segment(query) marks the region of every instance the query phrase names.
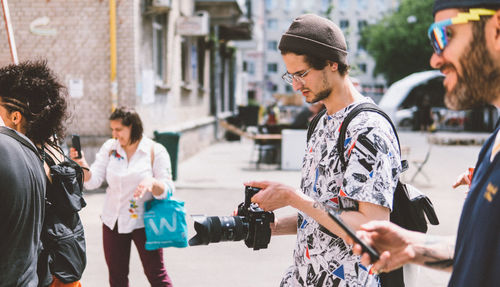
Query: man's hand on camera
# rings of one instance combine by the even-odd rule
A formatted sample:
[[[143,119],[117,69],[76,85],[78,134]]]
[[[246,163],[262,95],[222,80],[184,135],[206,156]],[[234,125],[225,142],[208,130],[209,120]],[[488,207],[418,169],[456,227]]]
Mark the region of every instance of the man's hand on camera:
[[[294,194],[296,193],[295,189],[291,187],[277,182],[263,181],[254,181],[250,182],[246,182],[244,186],[251,186],[261,188],[261,189],[257,194],[252,197],[252,202],[257,203],[259,207],[267,211],[271,211],[290,205]]]

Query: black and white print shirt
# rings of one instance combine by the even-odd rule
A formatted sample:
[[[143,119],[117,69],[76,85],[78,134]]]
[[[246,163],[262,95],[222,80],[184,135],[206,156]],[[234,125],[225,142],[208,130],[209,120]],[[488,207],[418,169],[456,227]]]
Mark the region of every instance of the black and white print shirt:
[[[392,210],[393,195],[401,169],[400,156],[397,139],[389,122],[382,116],[374,112],[361,112],[349,124],[344,143],[347,166],[343,174],[338,152],[336,148],[340,127],[345,117],[357,104],[372,100],[365,97],[362,101],[356,102],[332,115],[325,114],[319,121],[315,131],[307,144],[305,157],[303,161],[301,189],[308,196],[327,207],[339,210],[357,210],[359,201],[380,205]],[[294,253],[294,265],[288,269],[280,286],[379,286],[378,277],[370,273],[370,268],[361,264],[358,256],[352,254],[351,247],[340,238],[326,230],[305,213],[298,212],[297,241]]]

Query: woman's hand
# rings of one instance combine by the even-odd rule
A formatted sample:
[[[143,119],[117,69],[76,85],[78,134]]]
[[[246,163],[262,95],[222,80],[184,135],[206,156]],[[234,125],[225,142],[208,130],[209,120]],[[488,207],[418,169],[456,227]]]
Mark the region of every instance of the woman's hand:
[[[136,188],[134,192],[134,198],[142,198],[142,196],[147,192],[152,192],[155,179],[154,181],[154,178],[149,177],[151,178],[146,178],[142,180]]]
[[[78,153],[76,149],[71,147],[70,150],[70,158],[81,166],[81,167],[88,168],[88,165],[85,158],[84,153],[85,152],[81,151],[81,158],[78,158]]]
[[[84,176],[84,181],[88,181],[91,177],[91,174],[88,163],[86,161],[83,150],[82,152],[81,150],[81,158],[78,158],[78,153],[76,149],[74,148],[70,148],[70,152],[69,154],[71,159],[81,166],[83,168]]]
[[[164,191],[164,184],[158,181],[152,177],[148,177],[148,178],[143,179],[136,188],[134,192],[134,198],[141,198],[146,192],[150,192],[151,193],[155,196],[157,196],[161,195]]]

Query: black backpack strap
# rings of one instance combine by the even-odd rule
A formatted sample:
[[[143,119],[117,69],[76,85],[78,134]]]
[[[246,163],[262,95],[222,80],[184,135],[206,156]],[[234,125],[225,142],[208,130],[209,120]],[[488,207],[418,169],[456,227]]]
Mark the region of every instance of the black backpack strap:
[[[314,131],[320,119],[326,112],[326,108],[323,108],[311,121],[309,124],[308,128],[307,137],[307,142],[308,142]]]
[[[498,129],[500,125],[500,117],[498,117],[498,118],[495,125],[494,130]]]
[[[43,161],[43,160],[40,154],[33,144],[29,142],[24,138],[19,135],[13,130],[3,126],[1,126],[0,129],[0,133],[11,137],[12,138],[13,138],[34,152],[41,161]]]
[[[344,144],[347,128],[352,119],[357,116],[361,112],[366,111],[375,112],[381,115],[390,123],[392,127],[398,142],[399,149],[401,150],[399,138],[395,127],[392,121],[388,115],[384,112],[376,105],[372,103],[366,102],[368,103],[363,103],[359,104],[352,109],[344,119],[341,125],[339,136],[337,143],[337,149],[339,153],[341,164],[342,169],[344,170],[346,166],[346,161],[344,155]],[[402,164],[404,171],[407,167],[407,162],[402,160]]]

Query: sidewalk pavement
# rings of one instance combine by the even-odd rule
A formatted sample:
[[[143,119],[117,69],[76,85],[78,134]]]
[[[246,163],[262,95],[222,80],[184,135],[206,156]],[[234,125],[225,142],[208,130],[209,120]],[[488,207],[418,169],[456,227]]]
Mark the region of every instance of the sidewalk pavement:
[[[277,169],[277,165],[262,165],[260,170],[255,170],[255,165],[250,162],[253,146],[252,142],[244,140],[240,142],[220,142],[209,147],[198,154],[180,163],[178,172],[179,178],[176,184],[177,189],[174,196],[185,201],[187,214],[204,214],[210,216],[228,216],[244,198],[244,189],[243,182],[250,180],[268,180],[279,181],[295,187],[300,186],[300,171],[284,171]],[[210,286],[223,286],[253,287],[279,286],[281,275],[291,263],[296,236],[279,236],[272,238],[268,249],[254,251],[246,247],[243,241],[237,242],[224,242],[181,249],[173,248],[164,249],[164,256],[167,270],[175,286],[187,287]],[[467,167],[474,166],[480,147],[476,145],[460,146],[449,146],[435,145],[432,149],[430,158],[422,170],[432,179],[429,183],[421,174],[416,176],[414,184],[429,196],[433,202],[441,224],[429,227],[429,233],[443,235],[455,235],[466,189],[462,187],[457,190],[452,190],[451,185]],[[102,226],[99,218],[105,194],[101,192],[89,192],[86,196],[88,205],[81,213],[86,232],[88,265],[82,279],[82,286],[108,286],[108,276],[102,248]],[[401,132],[400,136],[402,145],[408,147],[409,152],[407,157],[409,161],[423,159],[428,147],[427,134],[408,132]],[[448,273],[421,268],[417,286],[446,286],[449,277]],[[150,286],[144,274],[135,247],[133,247],[130,265],[130,286],[135,287]],[[294,214],[294,210],[289,207],[276,211],[277,217]],[[194,236],[193,222],[188,215],[189,237]],[[410,179],[416,168],[411,166],[404,177]]]

